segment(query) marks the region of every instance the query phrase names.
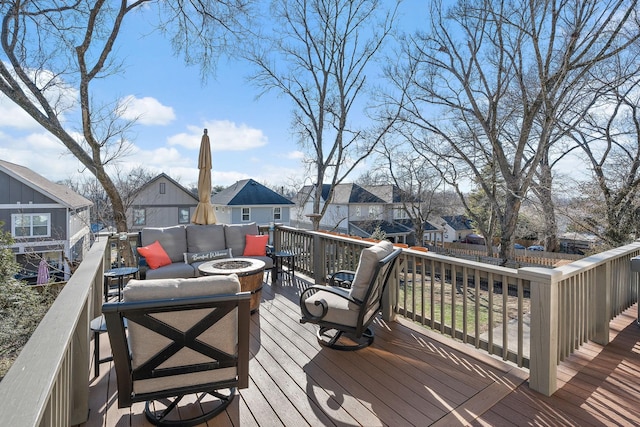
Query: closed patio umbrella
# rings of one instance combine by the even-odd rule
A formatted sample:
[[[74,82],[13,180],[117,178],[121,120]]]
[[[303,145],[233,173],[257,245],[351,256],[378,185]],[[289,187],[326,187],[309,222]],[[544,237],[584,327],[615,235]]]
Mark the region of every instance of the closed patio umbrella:
[[[217,222],[211,201],[211,175],[212,161],[211,156],[210,141],[207,133],[207,129],[204,129],[204,133],[201,142],[198,165],[199,171],[198,188],[199,202],[194,212],[191,222],[197,224],[214,224]]]
[[[41,259],[38,267],[37,278],[36,284],[40,285],[48,283],[50,278],[49,268],[47,263],[45,259]]]

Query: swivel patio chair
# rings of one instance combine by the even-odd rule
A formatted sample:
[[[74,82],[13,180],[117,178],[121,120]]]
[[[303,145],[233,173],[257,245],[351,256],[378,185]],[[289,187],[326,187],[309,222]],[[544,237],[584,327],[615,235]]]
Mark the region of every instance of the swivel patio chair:
[[[370,326],[372,322],[381,309],[381,301],[384,291],[397,259],[402,250],[401,248],[394,248],[390,242],[384,241],[362,250],[356,272],[341,270],[330,276],[328,286],[314,285],[304,290],[300,298],[300,305],[302,314],[301,323],[313,323],[319,326],[317,337],[320,344],[339,350],[357,350],[368,346],[374,341],[374,334]]]
[[[250,292],[240,293],[240,282],[235,274],[227,276],[209,276],[187,279],[131,280],[123,291],[123,302],[103,304],[103,308],[112,350],[118,386],[118,408],[130,407],[134,402],[146,402],[145,415],[152,424],[163,426],[177,425],[191,426],[203,423],[223,411],[231,403],[238,389],[248,388],[250,301]],[[188,420],[176,418],[178,404],[184,395],[204,393],[214,397],[213,401],[202,402],[206,395],[196,397],[204,409]]]

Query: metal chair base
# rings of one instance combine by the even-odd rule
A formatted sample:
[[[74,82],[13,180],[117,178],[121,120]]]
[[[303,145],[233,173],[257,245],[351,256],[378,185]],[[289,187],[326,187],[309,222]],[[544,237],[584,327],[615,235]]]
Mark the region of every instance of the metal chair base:
[[[145,402],[145,416],[149,422],[157,426],[175,426],[192,427],[204,423],[224,411],[234,399],[236,392],[236,387],[225,389],[228,393],[221,393],[218,391],[214,391],[203,393],[212,396],[218,400],[218,402],[206,402],[207,406],[211,404],[215,405],[213,409],[196,417],[185,419],[167,419],[168,416],[173,413],[183,396],[179,396],[173,399],[165,409],[161,411],[152,411],[150,405],[151,401]]]
[[[322,345],[336,350],[345,351],[355,351],[367,347],[372,344],[374,338],[374,334],[371,328],[369,327],[365,330],[361,337],[357,338],[352,334],[327,327],[320,327],[317,333],[318,342]],[[353,345],[339,343],[340,338],[345,337],[354,342]],[[332,335],[329,331],[335,331]]]

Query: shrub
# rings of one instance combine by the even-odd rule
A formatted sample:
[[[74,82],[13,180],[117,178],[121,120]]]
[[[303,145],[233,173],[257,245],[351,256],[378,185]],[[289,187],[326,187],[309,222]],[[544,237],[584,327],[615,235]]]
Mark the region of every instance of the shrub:
[[[10,233],[0,230],[0,379],[4,376],[17,356],[32,334],[54,300],[57,292],[49,289],[39,293],[32,287],[14,278],[15,274],[20,270],[10,247],[14,243]]]

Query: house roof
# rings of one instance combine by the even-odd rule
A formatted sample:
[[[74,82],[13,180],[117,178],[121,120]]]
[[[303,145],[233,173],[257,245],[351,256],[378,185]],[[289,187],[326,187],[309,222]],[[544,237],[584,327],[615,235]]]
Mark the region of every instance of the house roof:
[[[93,205],[91,201],[77,193],[67,186],[55,183],[49,180],[28,168],[2,160],[0,160],[0,170],[8,175],[70,209],[77,209]]]
[[[252,179],[248,179],[239,181],[216,194],[212,198],[212,204],[216,205],[237,206],[241,205],[245,206],[250,205],[294,205],[292,201]]]
[[[397,219],[399,220],[395,220],[395,221],[408,228],[412,229],[416,228],[414,226],[414,222],[410,219]],[[426,220],[423,224],[423,231],[428,231],[441,230]]]
[[[197,202],[199,201],[198,196],[194,194],[185,187],[165,173],[163,172],[153,178],[146,183],[141,187],[141,190],[151,185],[155,182],[162,178],[164,178],[183,191],[191,197]]]
[[[442,218],[449,226],[455,230],[473,230],[472,221],[463,215],[455,215],[451,216],[442,216]]]
[[[396,221],[392,222],[380,220],[376,220],[374,221],[350,221],[350,225],[355,227],[363,232],[364,235],[368,236],[372,234],[378,226],[387,236],[396,235],[404,235],[409,234],[414,231],[414,230]]]
[[[362,186],[363,188],[388,203],[416,202],[418,201],[415,197],[404,191],[395,185],[388,184],[386,185],[370,185]]]

